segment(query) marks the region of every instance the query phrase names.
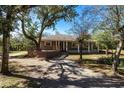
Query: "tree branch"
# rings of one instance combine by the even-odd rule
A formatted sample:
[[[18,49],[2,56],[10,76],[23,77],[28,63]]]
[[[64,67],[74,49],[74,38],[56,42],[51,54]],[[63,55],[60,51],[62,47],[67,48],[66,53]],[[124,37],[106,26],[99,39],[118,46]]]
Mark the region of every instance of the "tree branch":
[[[24,19],[21,20],[22,25],[21,23],[22,29],[22,31],[25,37],[31,40],[35,43],[35,44],[38,49],[38,45],[39,46],[37,41],[32,37],[27,34],[25,30],[24,21]]]

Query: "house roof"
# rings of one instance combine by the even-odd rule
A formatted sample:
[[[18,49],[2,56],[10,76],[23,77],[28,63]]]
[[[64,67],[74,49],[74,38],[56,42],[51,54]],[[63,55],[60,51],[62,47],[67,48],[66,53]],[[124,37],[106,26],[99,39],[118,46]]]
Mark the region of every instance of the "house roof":
[[[76,36],[68,35],[60,34],[56,34],[58,35],[53,35],[42,37],[42,41],[76,41],[77,37]],[[95,42],[95,40],[89,39],[90,40],[85,40],[88,42]]]
[[[52,35],[44,37],[42,37],[42,40],[45,41],[75,41],[77,37],[76,36],[66,35],[60,34],[56,34],[58,35]]]

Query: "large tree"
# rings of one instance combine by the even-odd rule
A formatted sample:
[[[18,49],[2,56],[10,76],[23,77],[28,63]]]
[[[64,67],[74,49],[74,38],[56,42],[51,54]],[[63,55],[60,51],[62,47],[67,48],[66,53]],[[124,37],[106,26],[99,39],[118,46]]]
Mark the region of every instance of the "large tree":
[[[13,21],[14,17],[13,19],[14,15],[13,17],[14,13],[15,9],[14,11],[15,7],[16,6],[2,6],[0,7],[2,11],[2,16],[0,17],[4,17],[1,19],[3,19],[2,24],[2,30],[1,28],[3,35],[3,52],[2,63],[2,67],[1,71],[3,74],[7,74],[8,72],[8,63],[9,53],[8,55],[9,49],[9,45],[10,35],[10,31],[12,31],[12,25]]]
[[[23,9],[27,9],[30,7],[28,6],[13,6],[9,5],[11,6],[0,6],[0,17],[2,20],[0,24],[1,24],[1,29],[0,30],[2,31],[0,31],[3,35],[3,49],[2,62],[2,66],[1,70],[2,74],[8,74],[9,70],[8,68],[9,54],[9,48],[10,44],[9,46],[10,42],[10,33],[13,29],[14,28],[13,23],[14,23],[16,18],[16,14],[17,14],[23,10]]]
[[[104,28],[104,30],[113,31],[113,34],[117,36],[118,36],[118,44],[116,50],[114,54],[114,59],[112,69],[113,67],[113,72],[116,72],[117,70],[117,68],[119,64],[119,59],[122,48],[124,41],[124,6],[119,6],[115,5],[117,6],[104,6],[100,7],[99,12],[100,15],[101,13],[101,17],[103,20],[100,25],[100,27],[103,31]]]
[[[84,44],[86,40],[90,39],[90,34],[88,33],[88,29],[85,29],[84,31],[85,26],[82,26],[82,24],[80,24],[76,22],[76,23],[73,24],[73,28],[71,30],[77,37],[77,41],[79,44],[80,60],[81,63],[82,59],[82,52],[83,46],[82,48],[83,42]]]
[[[41,46],[41,41],[43,33],[44,30],[47,29],[51,28],[55,28],[56,23],[61,20],[68,21],[70,21],[77,15],[75,9],[76,6],[72,6],[69,5],[65,6],[38,6],[32,9],[31,13],[32,13],[38,17],[36,19],[34,23],[34,21],[30,16],[29,18],[30,12],[28,14],[24,12],[21,13],[20,16],[17,16],[20,18],[21,22],[22,31],[26,38],[30,39],[31,40],[35,43],[37,49],[40,49],[41,48],[40,44]],[[31,33],[32,29],[35,33],[33,34]]]
[[[90,32],[91,34],[93,30],[98,23],[98,19],[97,21],[98,18],[96,10],[95,12],[95,7],[93,6],[87,6],[83,8],[81,13],[79,15],[78,19],[76,19],[72,26],[72,27],[69,32],[69,34],[71,30],[71,33],[77,36],[77,40],[79,44],[80,48],[79,46],[80,52],[80,59],[82,62],[82,45],[86,40],[90,39],[90,34],[91,36]]]

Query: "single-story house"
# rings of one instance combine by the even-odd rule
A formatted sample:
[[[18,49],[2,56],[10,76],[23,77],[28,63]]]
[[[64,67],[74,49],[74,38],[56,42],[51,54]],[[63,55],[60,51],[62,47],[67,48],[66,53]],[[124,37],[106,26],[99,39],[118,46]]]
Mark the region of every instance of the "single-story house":
[[[41,46],[42,49],[45,50],[54,50],[68,52],[79,52],[79,43],[76,42],[77,37],[75,36],[70,35],[56,34],[57,35],[52,35],[44,37],[42,37]],[[99,52],[99,47],[96,43],[95,41],[90,39],[90,40],[85,41],[83,45],[83,49],[82,51],[88,52],[92,52],[96,51],[94,52]]]

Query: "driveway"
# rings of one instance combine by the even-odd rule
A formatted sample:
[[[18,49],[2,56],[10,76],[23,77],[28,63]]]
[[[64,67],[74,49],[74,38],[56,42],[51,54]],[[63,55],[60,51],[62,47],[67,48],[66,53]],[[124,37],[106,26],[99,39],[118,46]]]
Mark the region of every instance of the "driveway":
[[[76,63],[76,62],[68,60],[50,60],[48,61],[42,60],[38,58],[26,58],[22,59],[16,58],[12,58],[11,60],[10,58],[10,63],[14,65],[15,66],[12,70],[12,74],[11,76],[19,78],[26,79],[26,87],[36,87],[55,88],[59,88],[63,87],[68,88],[74,87],[75,88],[82,88],[99,87],[124,87],[124,79],[119,77],[114,76],[103,73],[106,69],[103,69],[96,71],[97,68],[93,69],[94,68],[88,68],[84,66],[83,67]],[[109,72],[111,73],[110,70],[107,70]]]

